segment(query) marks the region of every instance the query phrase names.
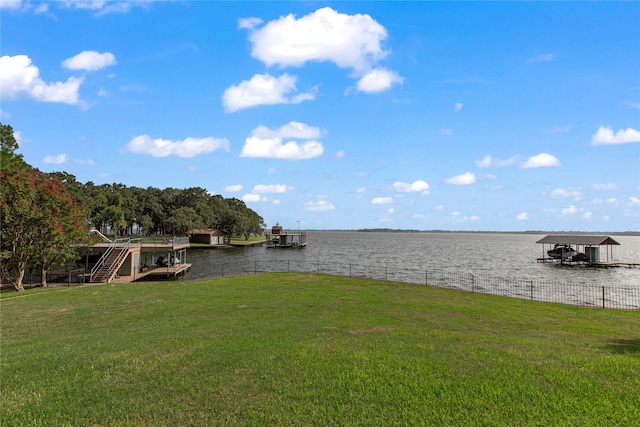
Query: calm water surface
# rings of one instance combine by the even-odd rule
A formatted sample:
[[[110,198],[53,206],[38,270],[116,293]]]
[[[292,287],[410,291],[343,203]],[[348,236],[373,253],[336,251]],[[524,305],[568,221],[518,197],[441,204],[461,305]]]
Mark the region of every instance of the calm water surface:
[[[308,231],[307,236],[307,247],[303,249],[270,249],[263,247],[220,249],[190,249],[186,260],[193,264],[189,278],[202,278],[214,276],[213,271],[222,263],[245,263],[249,266],[256,262],[284,260],[329,263],[351,264],[425,270],[432,270],[563,281],[578,284],[601,285],[621,284],[626,285],[640,285],[640,268],[598,268],[572,267],[538,263],[535,259],[543,256],[543,247],[535,242],[546,235],[522,234],[463,233],[433,233]],[[619,261],[640,262],[640,236],[613,236],[621,245],[613,248],[613,259]],[[600,257],[607,257],[603,248]]]

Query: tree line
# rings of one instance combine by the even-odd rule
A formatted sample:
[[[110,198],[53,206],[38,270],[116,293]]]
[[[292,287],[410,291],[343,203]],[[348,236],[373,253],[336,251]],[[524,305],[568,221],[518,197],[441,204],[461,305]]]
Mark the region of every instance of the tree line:
[[[131,187],[116,183],[97,185],[92,182],[81,183],[71,174],[64,172],[44,173],[26,163],[21,155],[16,152],[19,147],[10,125],[0,123],[0,200],[1,214],[0,277],[2,281],[11,283],[16,290],[22,290],[25,270],[40,269],[41,285],[46,287],[46,274],[52,267],[63,265],[77,257],[76,246],[89,243],[89,228],[94,227],[105,234],[112,234],[116,236],[137,234],[150,235],[186,235],[191,229],[214,228],[225,232],[228,237],[262,234],[266,226],[262,218],[241,200],[209,194],[207,190],[197,187],[183,189],[169,188],[164,189]]]

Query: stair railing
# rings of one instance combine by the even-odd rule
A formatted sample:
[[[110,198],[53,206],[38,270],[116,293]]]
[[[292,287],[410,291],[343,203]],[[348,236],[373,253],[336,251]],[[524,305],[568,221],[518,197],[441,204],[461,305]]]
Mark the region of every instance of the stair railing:
[[[115,248],[123,244],[124,243],[128,246],[130,239],[128,238],[121,238],[119,239],[115,239],[109,246],[91,270],[89,281],[93,281],[94,275],[99,271],[106,261]]]
[[[120,252],[114,261],[109,265],[106,278],[108,284],[111,279],[111,277],[120,266],[125,257],[128,255],[131,243],[131,239],[126,239],[126,241]]]

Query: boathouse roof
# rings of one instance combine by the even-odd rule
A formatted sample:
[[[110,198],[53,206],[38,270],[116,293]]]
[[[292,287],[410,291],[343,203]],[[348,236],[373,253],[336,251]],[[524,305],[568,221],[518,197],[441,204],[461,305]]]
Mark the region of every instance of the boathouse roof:
[[[224,236],[227,234],[226,233],[218,229],[197,229],[189,231],[189,234],[194,235],[200,235],[205,234],[203,235],[218,236]]]
[[[536,243],[549,244],[587,245],[591,246],[610,245],[621,245],[619,243],[609,236],[603,235],[549,235],[537,241]]]

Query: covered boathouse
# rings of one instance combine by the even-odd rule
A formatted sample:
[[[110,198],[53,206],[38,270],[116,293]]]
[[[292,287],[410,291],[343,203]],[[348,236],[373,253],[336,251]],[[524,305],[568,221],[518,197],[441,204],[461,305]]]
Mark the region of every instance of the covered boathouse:
[[[283,229],[284,228],[277,223],[272,227],[271,232],[267,234],[267,248],[305,248],[307,243],[306,231],[287,231]]]
[[[564,264],[587,264],[593,266],[634,266],[628,263],[622,263],[614,261],[613,250],[613,246],[619,246],[620,244],[610,236],[602,235],[548,235],[536,242],[543,245],[542,258],[537,258],[537,262],[554,262]],[[600,250],[604,248],[604,254]]]
[[[84,267],[75,281],[86,283],[129,283],[149,277],[156,279],[175,277],[186,273],[192,265],[186,262],[186,250],[190,246],[189,237],[166,237],[162,236],[138,238],[125,237],[112,240],[92,228],[91,233],[99,237],[99,241],[88,246],[79,248],[80,265]]]

